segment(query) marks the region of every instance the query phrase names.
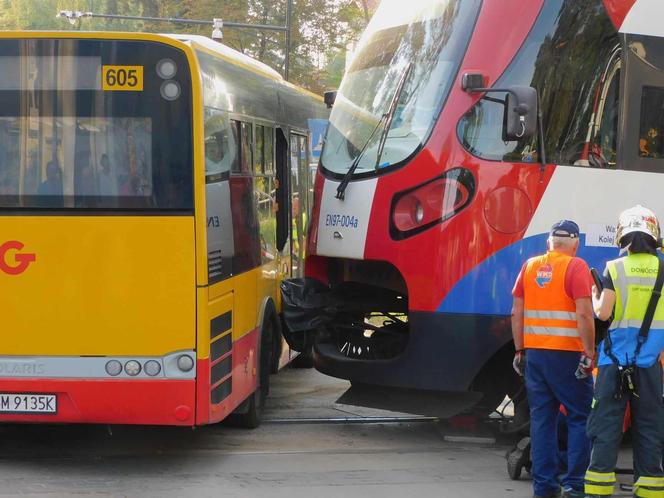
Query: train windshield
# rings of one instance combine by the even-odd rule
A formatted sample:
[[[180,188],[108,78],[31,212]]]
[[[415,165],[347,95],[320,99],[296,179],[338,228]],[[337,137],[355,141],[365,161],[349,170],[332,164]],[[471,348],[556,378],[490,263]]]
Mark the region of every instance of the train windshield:
[[[383,0],[359,43],[351,64],[342,81],[332,113],[322,156],[323,167],[331,173],[344,174],[356,162],[356,174],[368,175],[401,163],[417,150],[426,140],[452,84],[467,46],[480,5],[480,0],[413,0],[404,5],[403,0]]]

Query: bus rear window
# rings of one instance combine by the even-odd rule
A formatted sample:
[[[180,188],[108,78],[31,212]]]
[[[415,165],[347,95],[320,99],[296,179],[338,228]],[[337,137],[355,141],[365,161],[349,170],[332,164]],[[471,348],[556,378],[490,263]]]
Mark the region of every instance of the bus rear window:
[[[173,47],[155,42],[119,40],[27,39],[23,40],[0,40],[0,209],[31,209],[92,211],[165,212],[193,210],[193,145],[191,115],[191,82],[185,54]],[[164,77],[157,68],[165,60],[177,67],[175,73]],[[132,76],[122,80],[118,76],[121,71]]]
[[[136,206],[153,207],[152,136],[152,120],[148,118],[99,118],[47,117],[42,118],[2,117],[0,121],[0,146],[5,152],[5,163],[1,166],[0,193],[6,204],[13,199],[17,205],[22,198],[27,204],[37,207],[103,207]]]

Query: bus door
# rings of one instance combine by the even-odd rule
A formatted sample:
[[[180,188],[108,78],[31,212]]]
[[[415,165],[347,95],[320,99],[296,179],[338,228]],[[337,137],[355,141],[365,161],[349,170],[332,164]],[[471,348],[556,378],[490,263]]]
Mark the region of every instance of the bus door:
[[[296,278],[304,277],[304,261],[307,225],[309,217],[308,213],[309,207],[309,182],[308,159],[308,141],[306,135],[291,133],[290,138],[290,174],[291,196],[291,277]]]

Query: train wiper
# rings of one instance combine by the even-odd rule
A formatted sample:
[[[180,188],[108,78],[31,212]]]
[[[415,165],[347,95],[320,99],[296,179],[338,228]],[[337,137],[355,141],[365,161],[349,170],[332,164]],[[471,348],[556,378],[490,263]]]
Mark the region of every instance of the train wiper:
[[[395,112],[403,90],[405,86],[405,83],[409,76],[413,66],[412,62],[409,62],[398,84],[397,88],[388,108],[386,122],[380,137],[375,165],[373,169],[377,170],[381,159],[388,133],[389,133]]]
[[[361,149],[359,153],[353,161],[350,167],[342,179],[341,182],[337,188],[336,198],[342,200],[345,198],[345,191],[351,178],[358,166],[363,155],[378,129],[387,117],[387,113],[384,113],[379,120]]]
[[[352,163],[348,171],[347,171],[337,189],[336,198],[341,200],[345,200],[345,191],[351,178],[356,170],[363,155],[376,132],[383,122],[386,122],[381,135],[375,169],[376,169],[381,156],[384,145],[393,117],[399,99],[407,78],[410,73],[412,66],[412,62],[409,62],[399,82],[391,101],[387,112],[383,114],[371,133],[369,137]]]

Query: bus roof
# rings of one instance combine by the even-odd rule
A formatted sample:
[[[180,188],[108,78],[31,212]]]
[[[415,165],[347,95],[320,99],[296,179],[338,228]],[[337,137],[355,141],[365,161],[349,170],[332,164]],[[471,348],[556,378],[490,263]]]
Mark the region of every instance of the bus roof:
[[[163,36],[183,42],[187,42],[197,45],[205,50],[237,64],[247,66],[253,70],[264,74],[272,79],[279,80],[283,80],[283,78],[279,73],[269,66],[246,55],[222,43],[213,40],[207,37],[199,35],[173,34],[163,34]]]

